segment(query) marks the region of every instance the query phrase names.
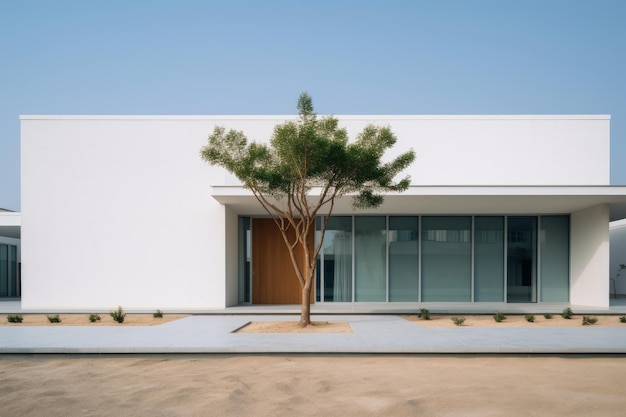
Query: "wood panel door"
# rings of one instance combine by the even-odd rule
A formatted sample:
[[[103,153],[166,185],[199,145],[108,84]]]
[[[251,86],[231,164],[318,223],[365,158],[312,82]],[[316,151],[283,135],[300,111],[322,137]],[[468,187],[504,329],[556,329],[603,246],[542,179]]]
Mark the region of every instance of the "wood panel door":
[[[252,219],[252,304],[301,304],[301,288],[291,261],[288,250],[285,244],[280,231],[272,219]],[[314,232],[312,229],[309,239],[310,245],[313,245]],[[304,262],[304,254],[298,253],[298,260]],[[311,302],[314,302],[314,291],[311,290]]]

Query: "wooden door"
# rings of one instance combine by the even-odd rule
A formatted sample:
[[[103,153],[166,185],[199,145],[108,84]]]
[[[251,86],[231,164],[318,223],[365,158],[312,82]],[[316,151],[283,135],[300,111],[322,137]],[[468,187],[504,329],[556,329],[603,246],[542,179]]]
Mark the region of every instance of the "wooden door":
[[[293,267],[288,250],[285,244],[280,231],[272,219],[252,219],[252,304],[301,304],[301,287]],[[310,230],[309,243],[313,245],[314,230]],[[299,252],[298,258],[300,262],[304,262],[304,254]],[[311,290],[311,302],[314,303],[314,291]]]

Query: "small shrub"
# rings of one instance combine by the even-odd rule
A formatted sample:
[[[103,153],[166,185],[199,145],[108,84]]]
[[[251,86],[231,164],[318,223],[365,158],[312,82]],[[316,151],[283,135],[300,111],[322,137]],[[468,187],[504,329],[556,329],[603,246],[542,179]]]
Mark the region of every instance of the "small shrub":
[[[126,314],[121,306],[119,306],[117,310],[109,312],[114,321],[118,322],[119,323],[123,323],[125,318]]]
[[[545,319],[552,319],[553,317],[553,315],[549,313],[547,313],[543,315]]]
[[[536,317],[532,314],[529,314],[525,315],[525,317],[526,321],[531,323],[534,322],[535,318]]]
[[[100,315],[96,313],[89,315],[89,321],[93,323],[97,321],[100,321],[101,319]]]
[[[162,318],[163,316],[163,312],[159,309],[157,309],[156,312],[153,313],[153,317],[156,318]]]
[[[500,322],[506,319],[506,317],[503,313],[498,311],[498,313],[497,311],[493,317],[496,322]]]
[[[424,320],[429,320],[430,318],[430,314],[429,310],[425,308],[421,308],[419,314],[418,312],[418,317]]]
[[[463,317],[452,317],[451,319],[454,323],[455,325],[460,326],[465,322],[465,318]]]
[[[592,325],[596,323],[598,319],[596,317],[592,316],[583,316],[582,323],[582,325]]]
[[[626,316],[623,316],[619,318],[619,319],[621,323],[626,323]]]
[[[61,323],[61,319],[59,315],[57,314],[55,315],[47,315],[47,318],[50,323]]]
[[[569,308],[564,309],[561,315],[565,319],[571,319],[573,315],[571,308],[567,307]]]
[[[23,316],[20,314],[9,314],[7,317],[8,322],[13,323],[22,323],[23,319]]]

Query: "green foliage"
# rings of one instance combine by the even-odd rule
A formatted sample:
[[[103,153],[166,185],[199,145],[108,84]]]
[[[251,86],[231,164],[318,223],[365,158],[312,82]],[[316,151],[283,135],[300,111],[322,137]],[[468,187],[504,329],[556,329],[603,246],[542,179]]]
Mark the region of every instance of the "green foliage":
[[[503,313],[498,311],[498,313],[497,311],[493,317],[496,322],[500,322],[506,319],[506,317]]]
[[[97,321],[100,321],[101,319],[100,315],[96,313],[89,315],[89,321],[93,323]]]
[[[567,307],[569,308],[565,308],[562,312],[562,314],[561,314],[564,319],[571,319],[573,315],[571,308]]]
[[[597,323],[598,319],[596,317],[592,316],[583,316],[582,321],[582,325],[592,325],[596,323]]]
[[[526,313],[525,318],[526,321],[531,323],[534,322],[535,318],[536,317],[532,314],[527,314]]]
[[[315,228],[315,219],[323,208],[327,219],[331,217],[336,199],[348,195],[353,195],[352,205],[356,208],[376,208],[384,202],[381,193],[405,191],[409,186],[409,176],[395,180],[416,158],[412,149],[390,159],[384,158],[385,152],[393,147],[397,140],[390,128],[369,125],[357,136],[355,141],[349,143],[347,129],[339,127],[338,119],[330,116],[318,118],[314,111],[312,99],[307,93],[301,93],[297,104],[299,119],[276,125],[268,144],[249,142],[242,131],[227,130],[217,125],[208,138],[208,142],[200,151],[201,158],[210,164],[222,167],[237,177],[253,194],[267,213],[274,218],[289,250],[293,254],[300,250],[306,251],[307,264],[299,264],[292,256],[292,263],[301,287],[309,292],[315,275],[316,261],[328,222],[322,224],[319,244],[312,248],[308,243],[309,232]],[[301,326],[310,325],[310,299],[303,292]]]
[[[543,315],[545,319],[552,319],[553,317],[553,315],[549,313],[547,313]]]
[[[621,323],[626,323],[626,316],[621,316],[619,319]]]
[[[396,143],[396,137],[388,127],[367,126],[357,137],[355,142],[349,143],[346,129],[339,128],[337,119],[333,117],[318,118],[314,112],[311,96],[303,92],[298,99],[299,120],[288,121],[275,127],[269,144],[249,143],[243,132],[230,130],[217,126],[209,137],[208,144],[201,149],[201,157],[210,164],[221,166],[233,174],[256,195],[269,196],[297,204],[295,209],[304,211],[310,204],[308,193],[315,187],[321,187],[320,202],[326,204],[336,197],[355,192],[353,206],[361,208],[374,208],[380,205],[384,199],[377,192],[404,191],[409,187],[409,178],[405,177],[397,183],[393,179],[414,161],[415,157],[413,150],[404,153],[389,162],[382,162],[383,154]]]
[[[465,317],[451,317],[451,319],[455,325],[460,326],[465,322]]]
[[[429,320],[430,318],[430,314],[429,310],[425,308],[421,308],[419,314],[418,312],[418,317],[424,320]]]
[[[47,318],[50,323],[61,323],[61,320],[60,315],[56,314],[57,315],[47,315]]]
[[[20,314],[11,314],[7,315],[7,321],[11,323],[22,323],[23,319],[23,316]]]
[[[156,318],[162,318],[163,316],[163,312],[159,309],[157,309],[156,312],[153,313],[153,317]]]
[[[125,318],[126,314],[121,306],[119,306],[117,310],[111,311],[110,314],[114,321],[118,322],[119,323],[123,323]]]

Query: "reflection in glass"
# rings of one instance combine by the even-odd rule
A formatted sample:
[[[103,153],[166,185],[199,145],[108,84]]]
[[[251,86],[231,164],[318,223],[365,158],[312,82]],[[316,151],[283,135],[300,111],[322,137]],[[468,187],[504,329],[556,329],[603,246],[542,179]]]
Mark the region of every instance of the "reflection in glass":
[[[508,217],[507,267],[507,301],[512,303],[519,302],[536,302],[536,272],[537,268],[536,263],[536,240],[537,217]]]
[[[541,216],[541,270],[541,301],[548,302],[565,302],[569,301],[569,216]]]
[[[471,301],[471,217],[422,217],[422,301]]]
[[[9,276],[8,249],[8,245],[0,244],[0,297],[7,297],[9,294],[9,287],[8,282]]]
[[[394,216],[389,218],[389,301],[418,301],[418,217],[414,216]]]
[[[17,246],[9,245],[9,297],[18,297],[18,276],[17,250]]]
[[[329,302],[348,302],[352,301],[352,218],[348,216],[330,217],[324,238],[322,252],[323,250],[323,287],[324,301]],[[318,278],[322,271],[318,271]]]
[[[355,301],[362,301],[379,302],[386,301],[386,217],[375,217],[365,216],[355,218]]]
[[[481,301],[500,302],[504,301],[504,220],[502,216],[494,217],[488,217],[476,216],[474,220],[474,301]]]

